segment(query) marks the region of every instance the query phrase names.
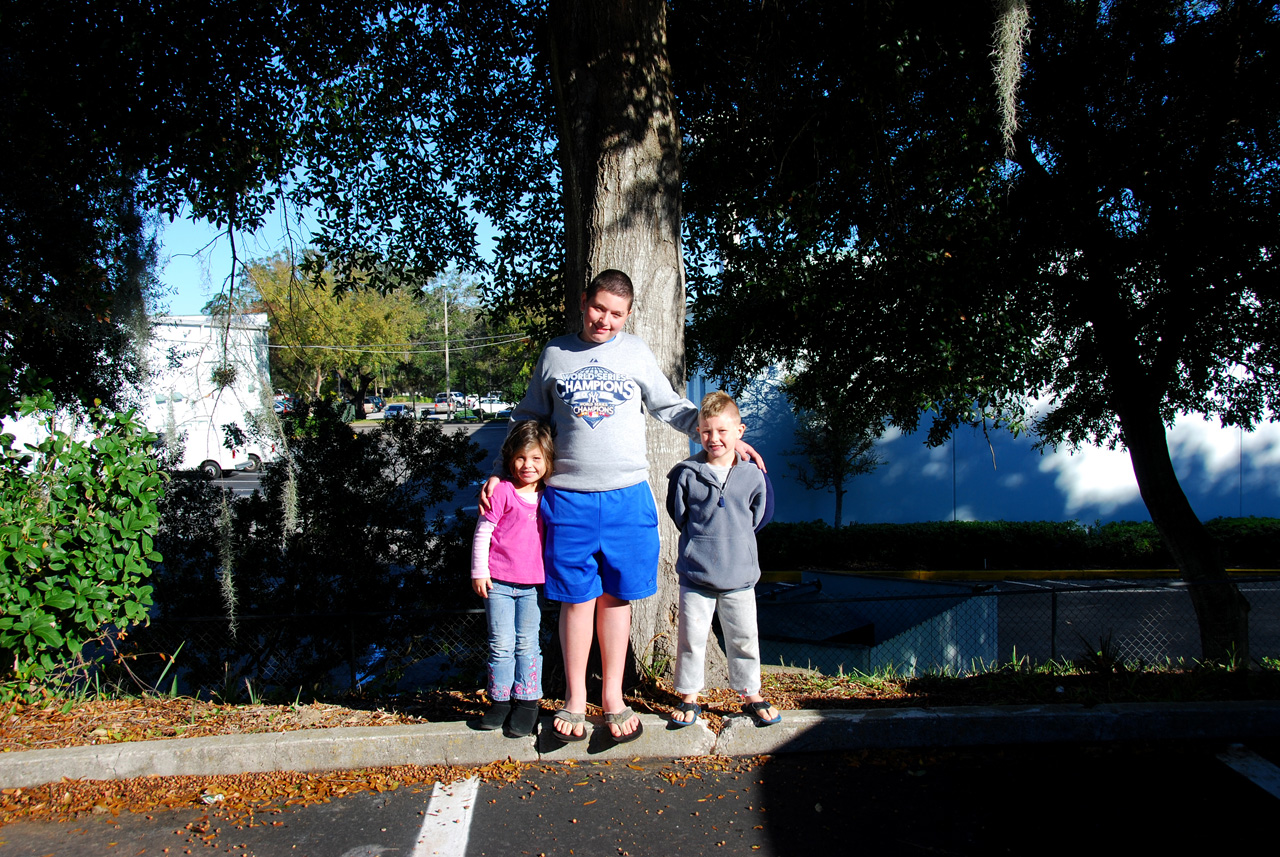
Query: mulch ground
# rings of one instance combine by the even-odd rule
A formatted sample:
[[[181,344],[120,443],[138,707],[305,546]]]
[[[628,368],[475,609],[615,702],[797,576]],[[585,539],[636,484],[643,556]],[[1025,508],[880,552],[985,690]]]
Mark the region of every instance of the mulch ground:
[[[12,704],[6,714],[0,708],[0,752],[149,740],[356,726],[387,726],[464,720],[482,715],[486,704],[483,694],[443,691],[382,699],[347,699],[343,705],[320,703],[297,705],[227,705],[187,698],[141,698],[79,702],[73,705],[57,700],[44,704]],[[894,684],[886,683],[877,688],[846,681],[832,681],[823,687],[803,675],[775,674],[767,678],[766,691],[779,709],[848,707],[852,701],[867,705],[910,704],[913,697]],[[669,687],[652,690],[641,689],[627,698],[636,711],[664,715],[679,701]],[[711,691],[703,697],[706,720],[716,730],[723,715],[739,711],[739,697],[730,691]],[[543,709],[548,714],[559,708],[559,700],[544,700]]]
[[[441,766],[410,766],[324,773],[281,772],[202,777],[182,776],[110,781],[65,781],[33,788],[0,790],[0,825],[19,820],[63,820],[87,815],[192,808],[208,810],[208,820],[179,831],[190,844],[209,843],[247,825],[280,823],[274,818],[288,807],[318,803],[360,792],[422,786],[476,775],[491,783],[515,782],[531,765],[505,760],[476,769]],[[316,702],[308,705],[228,705],[185,698],[144,698],[85,701],[70,705],[60,700],[30,705],[12,704],[7,711],[0,709],[0,752],[151,740],[354,726],[382,726],[466,720],[481,715],[487,703],[483,694],[452,691],[403,696],[390,700],[345,700],[343,705]],[[769,675],[765,691],[780,709],[847,706],[855,698],[867,703],[890,702],[893,693],[847,683],[821,688],[802,676]],[[662,715],[680,700],[668,687],[642,690],[627,697],[634,710]],[[712,729],[719,729],[724,715],[740,710],[737,694],[717,690],[704,696],[704,719]],[[715,759],[683,762],[671,776],[692,776],[709,765],[748,764]],[[544,700],[545,714],[559,708],[559,700]]]
[[[412,766],[320,773],[285,772],[208,777],[153,777],[115,781],[64,781],[34,788],[0,790],[0,825],[24,819],[67,819],[85,815],[190,808],[207,809],[204,821],[179,831],[192,844],[211,843],[214,837],[248,825],[280,823],[273,818],[288,807],[323,802],[354,793],[428,785],[476,775],[490,783],[515,783],[532,766],[507,760],[474,769],[443,766]],[[185,698],[145,698],[20,705],[0,710],[0,752],[132,741],[359,726],[382,726],[465,720],[481,715],[486,704],[483,694],[448,691],[376,700],[349,699],[342,705],[316,702],[308,705],[226,705]],[[1280,671],[1241,673],[1134,673],[1059,676],[1003,671],[962,678],[921,677],[867,682],[784,672],[765,675],[764,694],[779,710],[1004,704],[1096,703],[1135,701],[1203,701],[1227,699],[1280,699]],[[639,689],[627,699],[636,711],[665,715],[679,699],[669,685]],[[720,728],[724,716],[739,711],[740,699],[730,691],[714,691],[703,695],[704,720],[714,731]],[[671,776],[692,776],[709,765],[750,764],[713,758],[679,762]],[[558,708],[558,700],[543,700],[545,714]]]

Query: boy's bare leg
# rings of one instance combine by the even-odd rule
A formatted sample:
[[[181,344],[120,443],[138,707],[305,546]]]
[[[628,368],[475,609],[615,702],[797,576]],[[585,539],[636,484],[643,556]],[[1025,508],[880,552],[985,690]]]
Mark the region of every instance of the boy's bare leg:
[[[566,676],[566,692],[565,709],[572,712],[585,712],[587,703],[586,674],[595,622],[596,599],[576,604],[562,603],[559,629]],[[584,726],[569,726],[562,721],[555,720],[552,727],[562,734],[582,735]]]
[[[631,606],[629,601],[624,601],[606,593],[597,598],[597,635],[600,643],[603,675],[602,704],[605,713],[618,712],[626,707],[622,691],[622,684],[630,632]],[[639,725],[638,717],[632,717],[624,725],[610,724],[610,730],[615,738],[631,734]]]

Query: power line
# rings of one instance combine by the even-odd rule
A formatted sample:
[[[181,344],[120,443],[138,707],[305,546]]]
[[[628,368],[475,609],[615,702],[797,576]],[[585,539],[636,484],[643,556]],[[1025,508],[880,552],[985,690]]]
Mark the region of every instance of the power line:
[[[384,346],[307,345],[290,345],[268,344],[268,348],[272,349],[305,350],[329,350],[375,354],[427,354],[444,353],[446,348],[422,349],[396,348]],[[500,341],[458,346],[450,345],[448,349],[452,351],[467,350],[474,350],[503,345],[529,341],[529,336],[519,335]]]
[[[364,346],[315,344],[309,345],[289,345],[268,343],[266,347],[270,349],[305,350],[329,350],[375,354],[425,354],[444,353],[445,347],[430,349],[418,349],[406,347],[424,343],[378,344]],[[449,350],[475,350],[490,347],[529,341],[530,337],[520,334],[454,340],[450,340]],[[208,347],[210,343],[194,342],[188,340],[153,337],[152,342],[165,342],[188,345],[201,348]],[[476,344],[464,345],[453,345],[452,342],[471,342]]]

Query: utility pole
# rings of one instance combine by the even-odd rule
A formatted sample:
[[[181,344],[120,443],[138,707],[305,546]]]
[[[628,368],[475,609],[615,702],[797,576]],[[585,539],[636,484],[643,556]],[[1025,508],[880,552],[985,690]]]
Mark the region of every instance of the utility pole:
[[[454,415],[454,405],[451,388],[449,342],[449,326],[448,293],[447,288],[443,294],[444,308],[444,326],[445,364],[446,376],[445,391],[448,415],[451,420]]]

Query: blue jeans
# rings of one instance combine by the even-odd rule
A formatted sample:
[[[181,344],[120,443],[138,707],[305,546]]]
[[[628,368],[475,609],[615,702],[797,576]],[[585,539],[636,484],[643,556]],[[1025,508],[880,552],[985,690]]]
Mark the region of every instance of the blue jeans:
[[[531,584],[513,584],[494,579],[486,601],[489,652],[487,690],[492,701],[521,700],[537,700],[542,698],[541,676],[542,664],[539,637],[541,615],[538,598],[538,586]]]

